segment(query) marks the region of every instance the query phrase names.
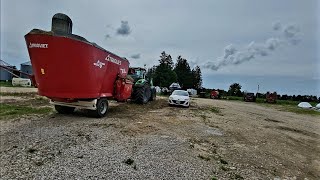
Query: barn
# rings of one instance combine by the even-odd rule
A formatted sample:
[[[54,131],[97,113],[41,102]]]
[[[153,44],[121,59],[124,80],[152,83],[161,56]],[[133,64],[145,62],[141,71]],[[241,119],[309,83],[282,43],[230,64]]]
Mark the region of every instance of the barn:
[[[13,76],[12,76],[11,72],[12,74],[12,72],[2,68],[0,68],[0,80],[3,81],[11,81]],[[14,66],[12,66],[4,61],[2,60],[0,60],[0,65],[9,67],[10,68],[14,68]]]

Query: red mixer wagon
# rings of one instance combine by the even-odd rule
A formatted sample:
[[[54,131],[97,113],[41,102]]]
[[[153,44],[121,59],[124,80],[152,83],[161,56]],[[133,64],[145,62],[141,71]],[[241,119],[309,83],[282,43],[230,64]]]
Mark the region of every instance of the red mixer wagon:
[[[53,16],[52,21],[52,31],[46,31],[34,29],[25,36],[27,46],[39,95],[45,96],[51,99],[51,103],[55,105],[55,109],[60,113],[72,113],[76,107],[88,109],[92,110],[95,116],[102,117],[107,113],[108,107],[108,99],[115,99],[119,101],[124,101],[131,97],[133,82],[132,78],[128,77],[129,61],[114,54],[91,42],[80,36],[72,34],[72,21],[68,16],[59,13]]]

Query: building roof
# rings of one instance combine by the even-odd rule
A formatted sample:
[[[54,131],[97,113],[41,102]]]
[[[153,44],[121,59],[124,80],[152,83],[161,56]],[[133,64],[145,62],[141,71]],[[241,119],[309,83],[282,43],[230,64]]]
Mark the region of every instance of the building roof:
[[[2,60],[0,60],[0,65],[5,66],[12,66],[10,64]]]
[[[27,65],[31,66],[31,61],[27,61],[29,62],[21,63],[21,65]]]

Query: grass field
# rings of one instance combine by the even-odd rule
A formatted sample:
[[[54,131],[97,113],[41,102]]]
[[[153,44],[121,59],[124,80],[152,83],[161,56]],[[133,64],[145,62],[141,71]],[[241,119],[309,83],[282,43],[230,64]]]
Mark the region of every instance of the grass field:
[[[36,95],[38,94],[33,92],[27,93],[4,93],[0,92],[0,96],[1,100],[0,105],[0,118],[1,120],[6,119],[10,119],[22,116],[23,115],[42,115],[47,114],[53,111],[53,109],[49,106],[49,101],[47,98],[40,96]]]
[[[14,86],[12,85],[12,81],[0,81],[0,87],[22,87],[24,86]],[[35,86],[31,86],[29,87],[24,87],[26,88],[32,88]]]
[[[7,104],[1,103],[0,104],[0,119],[9,119],[17,117],[22,115],[39,114],[47,114],[51,112],[52,110],[52,108],[46,107],[39,107],[39,108],[22,105]]]
[[[12,82],[11,81],[5,82],[7,81],[0,81],[0,87],[12,87]]]
[[[274,104],[270,104],[265,102],[265,99],[261,98],[257,98],[256,101],[251,103],[256,103],[269,107],[273,107],[280,110],[285,111],[293,112],[299,114],[306,114],[316,116],[320,116],[320,112],[313,109],[304,109],[300,108],[297,106],[300,102],[299,101],[285,100],[276,100],[278,101]],[[243,97],[229,96],[225,98],[227,99],[225,100],[243,101]],[[309,102],[314,108],[318,103],[316,102]]]

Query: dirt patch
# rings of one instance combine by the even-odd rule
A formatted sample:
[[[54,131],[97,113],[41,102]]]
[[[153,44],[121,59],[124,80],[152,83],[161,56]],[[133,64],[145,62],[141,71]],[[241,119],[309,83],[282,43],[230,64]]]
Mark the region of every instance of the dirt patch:
[[[280,121],[268,118],[265,118],[264,120],[269,122],[280,123],[282,122]]]
[[[14,103],[18,101],[24,101],[28,99],[26,98],[14,96],[0,96],[0,103]]]
[[[2,87],[1,85],[0,90],[0,92],[3,93],[37,93],[38,91],[38,89],[37,88],[33,88],[29,87],[31,88],[17,87]]]
[[[308,136],[312,137],[316,137],[317,135],[318,134],[308,132],[306,131],[301,130],[294,128],[286,127],[282,126],[278,126],[275,128],[282,130],[292,132],[297,133]]]

